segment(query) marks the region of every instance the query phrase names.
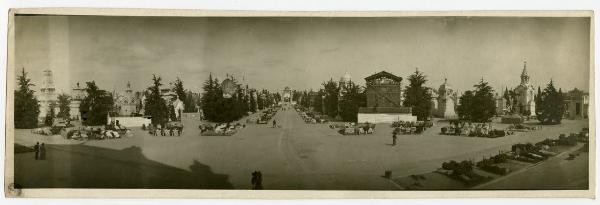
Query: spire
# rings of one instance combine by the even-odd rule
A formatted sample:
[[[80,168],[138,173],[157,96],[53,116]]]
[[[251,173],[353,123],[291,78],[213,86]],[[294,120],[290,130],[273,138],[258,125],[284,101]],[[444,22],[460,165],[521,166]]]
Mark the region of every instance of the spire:
[[[526,67],[527,62],[525,59],[524,64],[521,76],[520,75],[521,79],[521,85],[528,85],[529,83],[529,75],[528,75]]]
[[[521,76],[528,76],[527,69],[526,70],[527,62],[528,61],[524,60],[524,64]]]

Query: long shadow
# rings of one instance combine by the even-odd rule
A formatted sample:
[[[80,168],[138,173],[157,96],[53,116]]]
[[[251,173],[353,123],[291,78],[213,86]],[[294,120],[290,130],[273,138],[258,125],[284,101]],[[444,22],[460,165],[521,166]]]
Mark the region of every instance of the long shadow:
[[[34,160],[34,152],[15,154],[15,183],[24,188],[133,188],[160,189],[234,189],[233,185],[228,180],[228,175],[213,173],[210,167],[194,160],[190,166],[190,171],[166,165],[146,158],[143,154],[141,148],[133,146],[122,150],[115,150],[84,145],[46,145],[46,160]]]

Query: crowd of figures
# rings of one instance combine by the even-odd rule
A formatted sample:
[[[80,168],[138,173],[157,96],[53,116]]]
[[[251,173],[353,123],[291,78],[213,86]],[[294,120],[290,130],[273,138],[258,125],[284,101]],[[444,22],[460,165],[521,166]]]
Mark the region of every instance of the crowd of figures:
[[[33,147],[35,154],[35,160],[45,160],[46,158],[46,148],[45,143],[41,143],[41,146],[39,142],[37,142]]]
[[[513,132],[502,130],[497,129],[493,129],[491,123],[476,123],[461,121],[450,121],[450,126],[446,126],[441,128],[441,134],[450,135],[474,136],[479,137],[492,137],[490,138],[498,137],[502,137],[508,135],[512,135]]]

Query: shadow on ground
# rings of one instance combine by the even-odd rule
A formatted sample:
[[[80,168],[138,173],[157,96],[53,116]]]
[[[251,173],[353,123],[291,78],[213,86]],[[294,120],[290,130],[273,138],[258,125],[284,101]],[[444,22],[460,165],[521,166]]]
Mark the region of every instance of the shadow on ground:
[[[213,173],[210,167],[194,160],[188,170],[181,169],[150,160],[144,156],[140,148],[134,146],[121,150],[117,150],[81,145],[46,145],[47,155],[45,160],[34,160],[34,152],[15,154],[15,182],[24,188],[137,188],[160,189],[233,189],[232,185],[228,180],[228,175]]]

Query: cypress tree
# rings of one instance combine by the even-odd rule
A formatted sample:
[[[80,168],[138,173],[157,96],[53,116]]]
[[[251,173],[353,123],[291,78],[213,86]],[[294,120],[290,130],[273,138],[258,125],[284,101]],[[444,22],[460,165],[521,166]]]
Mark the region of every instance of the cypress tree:
[[[27,74],[23,67],[21,74],[17,79],[18,89],[14,91],[14,128],[21,129],[34,128],[38,126],[38,119],[40,112],[40,106],[34,94],[34,91],[30,88],[35,85],[31,83],[31,79],[27,77]]]
[[[541,95],[539,111],[540,114],[536,118],[543,124],[560,124],[564,113],[564,100],[562,90],[557,91],[554,85],[552,79],[544,90]]]
[[[475,122],[489,122],[491,118],[495,115],[496,107],[494,99],[493,90],[489,84],[482,79],[478,85],[474,85],[475,89],[474,91],[466,91],[460,98],[459,105],[457,109],[458,114],[461,119],[467,120]]]
[[[148,96],[147,96],[145,104],[146,104],[145,115],[151,116],[151,123],[155,125],[163,124],[167,121],[169,112],[168,108],[165,101],[161,95],[160,86],[162,85],[160,77],[153,75],[152,82],[152,86],[147,88],[148,92]]]
[[[58,98],[58,102],[59,112],[57,115],[57,117],[61,118],[65,118],[65,119],[70,117],[70,96],[66,94],[61,94],[56,98]]]
[[[82,101],[80,107],[80,111],[82,118],[82,123],[85,125],[103,125],[107,124],[107,116],[112,109],[114,104],[113,97],[110,93],[104,90],[99,89],[94,80],[90,82],[86,82],[86,91],[87,95]]]
[[[405,99],[402,106],[408,107],[412,107],[412,114],[416,116],[418,120],[424,120],[428,119],[431,115],[431,101],[432,97],[430,91],[429,93],[429,88],[423,86],[427,81],[426,77],[423,73],[416,70],[413,74],[408,77],[409,84],[405,89],[404,95]]]

